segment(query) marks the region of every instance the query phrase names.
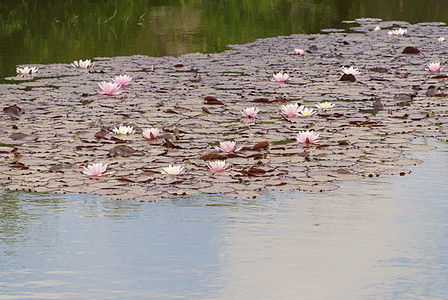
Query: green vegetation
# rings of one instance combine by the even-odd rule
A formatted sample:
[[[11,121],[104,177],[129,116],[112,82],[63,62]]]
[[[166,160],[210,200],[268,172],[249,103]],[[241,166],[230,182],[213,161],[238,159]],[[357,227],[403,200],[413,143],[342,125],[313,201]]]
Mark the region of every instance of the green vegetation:
[[[448,17],[444,13],[448,8],[448,1],[422,0],[403,1],[395,0],[248,0],[227,0],[223,1],[203,0],[106,0],[98,1],[76,0],[66,1],[46,0],[2,0],[0,4],[0,37],[2,41],[0,48],[0,77],[11,76],[17,64],[50,63],[69,63],[74,60],[105,56],[112,56],[142,54],[151,56],[178,55],[193,52],[209,53],[223,51],[228,44],[239,44],[249,42],[259,38],[297,33],[317,33],[323,28],[342,27],[341,21],[361,17],[378,17],[387,20],[405,20],[411,22],[435,20],[446,21]]]

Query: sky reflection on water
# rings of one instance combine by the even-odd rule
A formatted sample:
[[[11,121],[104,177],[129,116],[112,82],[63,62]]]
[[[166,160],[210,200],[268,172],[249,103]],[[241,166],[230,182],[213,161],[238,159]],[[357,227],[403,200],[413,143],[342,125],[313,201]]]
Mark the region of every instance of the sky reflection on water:
[[[153,203],[108,200],[88,195],[39,195],[20,192],[2,195],[0,215],[0,299],[70,299],[115,298],[138,299],[144,298],[271,299],[408,299],[423,298],[442,299],[448,292],[448,226],[448,185],[448,147],[446,143],[437,143],[439,150],[412,153],[413,157],[425,160],[423,164],[411,168],[412,174],[404,177],[384,176],[357,182],[344,182],[339,190],[326,193],[276,192],[265,191],[259,199],[238,200],[213,196],[204,196]]]

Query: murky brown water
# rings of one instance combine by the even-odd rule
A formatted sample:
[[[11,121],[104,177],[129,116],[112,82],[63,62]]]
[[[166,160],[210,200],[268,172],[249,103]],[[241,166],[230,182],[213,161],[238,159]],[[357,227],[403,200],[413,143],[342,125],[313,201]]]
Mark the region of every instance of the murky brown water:
[[[79,195],[60,196],[19,193],[8,193],[1,196],[0,225],[0,299],[140,299],[144,298],[167,299],[410,299],[443,299],[448,292],[448,226],[448,185],[448,144],[430,141],[438,150],[426,152],[415,152],[410,155],[426,162],[412,168],[412,174],[405,176],[385,176],[354,182],[343,182],[339,190],[324,193],[280,192],[264,192],[261,197],[253,200],[238,200],[214,196],[202,196],[154,203],[108,200],[93,196]]]

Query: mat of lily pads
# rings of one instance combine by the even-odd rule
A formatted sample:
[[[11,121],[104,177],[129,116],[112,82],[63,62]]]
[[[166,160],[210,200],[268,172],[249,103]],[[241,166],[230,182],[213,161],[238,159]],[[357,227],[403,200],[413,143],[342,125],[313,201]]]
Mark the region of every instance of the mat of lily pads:
[[[417,137],[434,137],[447,142],[448,110],[447,96],[444,92],[447,77],[443,69],[438,74],[427,70],[427,63],[442,62],[448,53],[448,43],[437,39],[448,35],[448,28],[442,23],[411,24],[404,22],[385,22],[373,19],[362,19],[355,22],[350,33],[328,30],[321,34],[283,36],[258,40],[244,45],[231,45],[229,50],[215,54],[189,54],[176,57],[151,57],[140,55],[125,57],[98,57],[93,59],[95,67],[87,70],[75,68],[69,64],[31,65],[40,69],[36,75],[11,77],[9,84],[0,85],[0,102],[3,108],[0,120],[2,132],[0,139],[0,190],[22,190],[63,193],[94,193],[107,198],[152,201],[201,193],[218,193],[237,198],[257,197],[263,189],[283,190],[325,191],[337,189],[337,182],[384,174],[404,175],[410,172],[404,166],[418,164],[419,160],[406,158],[404,150],[430,150],[429,146],[410,143]],[[306,117],[286,118],[281,114],[281,106],[294,102],[311,109],[320,102],[331,102],[336,106]],[[134,78],[118,97],[98,94],[98,83],[125,74]],[[108,164],[111,175],[95,178],[83,174],[84,167],[100,162]],[[313,130],[320,134],[320,141],[312,144],[300,144],[295,141],[298,131]],[[228,172],[212,173],[205,164],[213,160],[224,160],[232,166]],[[354,81],[340,81],[342,66],[357,68],[361,72]],[[227,154],[214,149],[222,141],[235,141],[240,151]],[[170,165],[185,166],[186,173],[175,176],[163,174],[162,169]],[[240,111],[251,106],[259,108],[258,119],[243,118]],[[133,126],[137,133],[126,135],[115,134],[112,129],[121,125]],[[142,131],[154,127],[162,131],[156,140],[144,139]],[[291,79],[285,83],[271,81],[273,74],[281,71],[289,74]],[[387,30],[407,28],[407,36],[391,36]],[[295,55],[294,48],[304,48],[304,55]],[[378,31],[371,30],[378,25],[383,29]]]

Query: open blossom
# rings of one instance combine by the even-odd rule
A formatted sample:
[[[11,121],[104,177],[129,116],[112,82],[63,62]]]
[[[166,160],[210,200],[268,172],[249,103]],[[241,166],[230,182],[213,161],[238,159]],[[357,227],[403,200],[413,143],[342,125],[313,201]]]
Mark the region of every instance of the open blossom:
[[[286,117],[290,117],[290,118],[298,116],[303,107],[304,106],[300,106],[296,103],[292,104],[282,105],[281,107],[281,111]]]
[[[92,63],[90,59],[88,59],[84,61],[83,60],[75,61],[70,65],[75,68],[86,69],[94,67],[94,63]]]
[[[135,129],[131,126],[126,126],[120,125],[119,128],[114,127],[113,130],[114,133],[117,134],[133,134],[135,133]]]
[[[225,142],[220,142],[220,146],[215,146],[215,149],[222,151],[226,153],[230,153],[239,151],[242,148],[236,148],[236,142],[234,141],[223,141]]]
[[[258,117],[258,115],[259,109],[255,107],[248,107],[241,111],[242,116],[246,118],[253,119]]]
[[[297,142],[300,143],[308,144],[317,142],[318,141],[319,133],[315,133],[312,129],[311,131],[305,130],[307,131],[299,131],[299,133],[297,135]]]
[[[156,139],[159,133],[160,133],[159,129],[155,128],[149,128],[151,129],[147,129],[142,132],[143,137],[150,140]]]
[[[438,44],[442,44],[447,40],[443,37],[439,37],[437,41]]]
[[[376,32],[381,30],[381,27],[378,25],[372,30]]]
[[[351,65],[349,68],[344,67],[343,66],[341,70],[343,74],[348,74],[357,75],[362,73],[356,68],[353,68]]]
[[[299,48],[295,48],[294,51],[296,55],[302,56],[304,54],[304,50]]]
[[[164,174],[174,176],[183,174],[186,170],[184,166],[174,166],[170,165],[167,167],[163,168],[161,172]]]
[[[17,66],[16,71],[18,75],[32,75],[38,72],[38,68],[34,67],[28,68],[30,67],[18,68]]]
[[[274,74],[273,73],[273,78],[271,78],[271,81],[278,82],[285,82],[289,80],[290,80],[290,76],[282,71],[281,72]]]
[[[217,160],[219,161],[213,161],[206,163],[210,171],[214,173],[219,172],[224,172],[229,170],[230,166],[226,161],[222,160]]]
[[[113,173],[114,172],[105,172],[107,168],[108,164],[107,163],[103,165],[102,163],[95,163],[97,164],[89,165],[86,167],[84,167],[84,169],[83,173],[89,176],[98,177],[109,175]]]
[[[120,76],[116,76],[111,80],[115,83],[121,87],[127,86],[132,79],[133,78],[127,75],[118,75]]]
[[[118,84],[111,82],[102,81],[101,83],[98,83],[99,87],[102,90],[97,92],[101,93],[99,94],[108,95],[118,95],[122,92],[120,90],[119,92],[120,87]]]
[[[332,108],[336,105],[335,104],[328,102],[323,102],[315,105],[317,109],[325,109]]]
[[[407,34],[407,29],[405,29],[399,28],[398,30],[394,30],[388,31],[388,35],[401,36],[403,36]]]
[[[303,107],[300,112],[299,116],[300,116],[304,117],[313,115],[317,112],[312,108],[308,109],[309,108]]]
[[[443,69],[443,63],[439,62],[435,62],[433,63],[428,63],[428,69],[426,70],[433,72],[438,72]]]

